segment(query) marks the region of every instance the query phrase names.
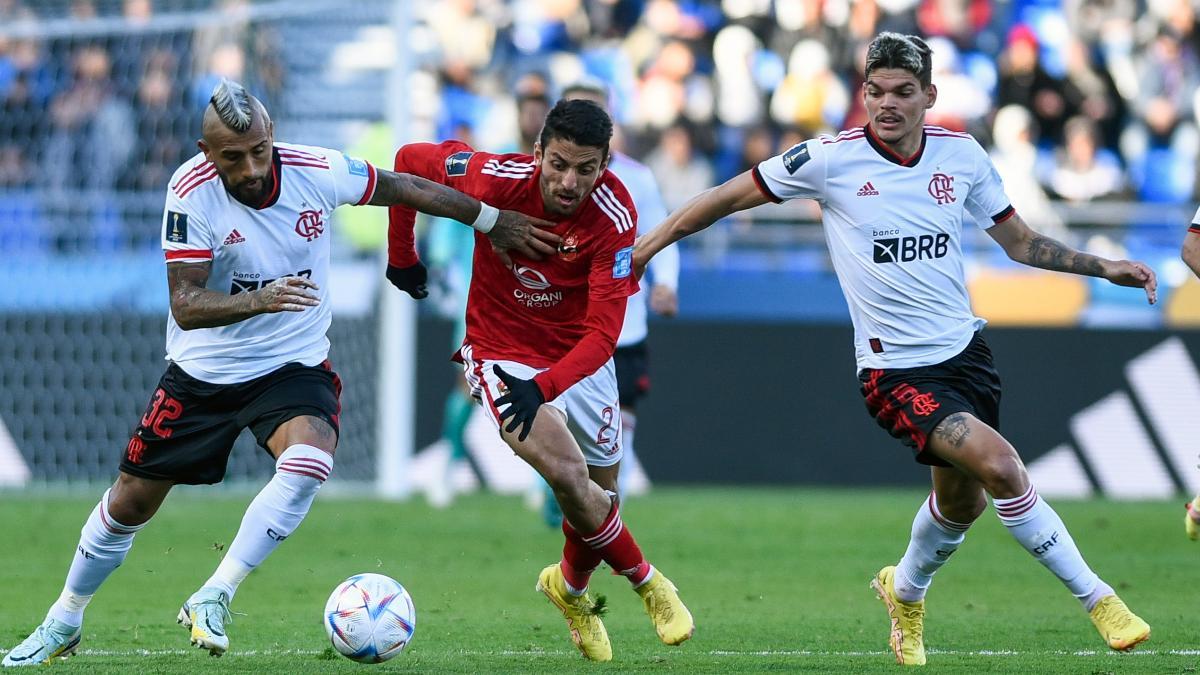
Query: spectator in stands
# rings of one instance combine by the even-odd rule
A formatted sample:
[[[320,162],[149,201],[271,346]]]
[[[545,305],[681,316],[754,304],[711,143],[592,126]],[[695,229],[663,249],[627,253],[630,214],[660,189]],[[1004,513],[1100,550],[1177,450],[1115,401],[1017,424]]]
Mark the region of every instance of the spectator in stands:
[[[1167,148],[1178,156],[1194,157],[1200,144],[1193,116],[1193,98],[1200,85],[1200,61],[1195,50],[1191,46],[1181,42],[1178,36],[1167,28],[1160,30],[1151,42],[1140,55],[1137,63],[1139,90],[1135,102],[1135,118],[1122,141],[1122,148],[1126,157],[1139,157],[1151,148]]]
[[[1083,115],[1097,123],[1100,147],[1116,149],[1121,128],[1125,115],[1125,105],[1118,93],[1113,79],[1108,70],[1097,64],[1088,45],[1076,38],[1071,38],[1065,49],[1065,72],[1063,93],[1068,112],[1073,115]]]
[[[110,61],[107,52],[101,47],[93,45],[78,49],[73,60],[73,78],[68,88],[56,96],[51,103],[49,113],[51,129],[42,164],[42,173],[50,187],[55,189],[76,188],[112,190],[130,158],[135,145],[133,113],[129,103],[116,95],[110,77]]]
[[[130,164],[127,185],[136,190],[153,190],[161,188],[181,162],[192,154],[192,146],[181,131],[186,126],[187,112],[182,106],[173,75],[176,70],[176,59],[173,53],[165,50],[156,50],[147,55],[145,71],[138,84],[136,113],[139,161]]]
[[[667,209],[672,212],[693,196],[715,184],[712,166],[706,161],[695,153],[691,133],[685,124],[677,123],[664,131],[657,146],[646,158],[646,162],[658,180]]]
[[[1039,152],[1033,141],[1036,136],[1032,115],[1027,109],[1015,104],[1010,104],[1000,109],[995,115],[992,134],[994,145],[991,155],[992,162],[1000,176],[1012,201],[1012,205],[1035,230],[1060,240],[1067,238],[1066,228],[1062,219],[1054,209],[1046,192],[1037,178],[1038,156]]]
[[[1099,149],[1099,128],[1096,122],[1088,117],[1076,116],[1067,121],[1064,129],[1065,145],[1056,152],[1055,165],[1048,178],[1048,186],[1058,197],[1075,202],[1085,202],[1119,195],[1125,187],[1124,175],[1119,162],[1112,154]]]
[[[527,154],[532,154],[542,128],[544,119],[551,106],[548,81],[541,73],[531,72],[519,78],[515,86],[517,114],[518,140],[518,151]]]
[[[788,74],[773,94],[770,105],[771,116],[778,124],[827,131],[840,131],[849,102],[850,95],[842,81],[830,68],[830,55],[825,46],[814,40],[804,40],[797,44],[791,52],[788,64]]]
[[[950,39],[941,37],[928,39],[928,45],[933,51],[933,83],[938,89],[938,103],[926,113],[926,122],[957,131],[977,131],[983,119],[992,108],[989,93],[973,78],[964,72],[962,58],[958,49]]]
[[[996,97],[997,105],[1017,104],[1029,109],[1034,116],[1040,135],[1035,144],[1041,146],[1046,143],[1052,147],[1061,143],[1063,124],[1066,118],[1066,104],[1062,94],[1062,82],[1048,73],[1041,63],[1037,35],[1027,26],[1019,24],[1009,31],[1006,46],[1000,57],[1000,74]]]

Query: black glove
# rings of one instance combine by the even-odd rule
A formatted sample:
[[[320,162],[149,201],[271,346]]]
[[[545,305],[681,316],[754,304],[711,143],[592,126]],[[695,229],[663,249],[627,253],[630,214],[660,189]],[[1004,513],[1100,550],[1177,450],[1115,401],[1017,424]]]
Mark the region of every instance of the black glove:
[[[397,288],[407,293],[415,299],[424,299],[428,294],[427,285],[428,273],[426,268],[422,263],[418,262],[412,266],[400,268],[389,265],[386,272],[386,278]]]
[[[539,408],[545,401],[544,396],[535,381],[522,379],[507,373],[498,365],[493,365],[494,372],[508,388],[508,392],[495,400],[495,406],[499,408],[507,404],[509,405],[500,416],[501,423],[508,419],[512,418],[504,430],[511,433],[520,425],[521,429],[517,440],[523,442],[528,435]]]

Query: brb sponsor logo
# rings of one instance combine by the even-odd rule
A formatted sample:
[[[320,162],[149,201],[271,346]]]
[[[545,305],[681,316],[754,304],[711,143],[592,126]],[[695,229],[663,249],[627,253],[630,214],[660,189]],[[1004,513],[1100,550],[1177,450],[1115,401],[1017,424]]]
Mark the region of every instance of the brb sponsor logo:
[[[563,293],[559,291],[549,291],[551,284],[542,272],[526,266],[514,264],[511,269],[521,285],[530,290],[526,291],[520,288],[513,289],[513,294],[518,303],[531,308],[547,308],[555,306],[563,300]]]
[[[904,263],[945,257],[948,253],[950,236],[946,233],[939,233],[935,235],[903,236],[887,236],[900,234],[900,229],[872,228],[873,244],[873,262],[878,263]]]
[[[264,279],[260,273],[254,273],[240,272],[234,271],[230,294],[235,295],[244,292],[253,292],[273,282],[277,278],[268,278]],[[295,273],[283,276],[290,276],[307,278],[311,278],[312,274],[312,269],[306,269]]]

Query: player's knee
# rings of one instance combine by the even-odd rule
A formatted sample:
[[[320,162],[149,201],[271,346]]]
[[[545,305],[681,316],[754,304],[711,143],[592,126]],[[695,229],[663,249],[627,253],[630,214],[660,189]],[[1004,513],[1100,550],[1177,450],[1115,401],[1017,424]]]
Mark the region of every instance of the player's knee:
[[[328,452],[308,444],[294,444],[281,453],[276,463],[276,474],[287,483],[298,498],[311,498],[330,476],[333,464],[333,456]]]
[[[554,460],[546,463],[540,469],[542,476],[555,492],[567,495],[582,493],[590,481],[586,466],[582,461],[578,462],[562,460]]]
[[[1029,483],[1027,474],[1023,465],[1015,455],[1004,454],[989,458],[984,462],[981,468],[979,479],[985,486],[988,493],[994,498],[1004,499],[1019,496],[1027,490]]]
[[[135,477],[122,472],[108,494],[107,510],[111,517],[120,523],[132,527],[139,526],[149,521],[157,511],[170,488],[170,484],[163,481],[151,481]]]

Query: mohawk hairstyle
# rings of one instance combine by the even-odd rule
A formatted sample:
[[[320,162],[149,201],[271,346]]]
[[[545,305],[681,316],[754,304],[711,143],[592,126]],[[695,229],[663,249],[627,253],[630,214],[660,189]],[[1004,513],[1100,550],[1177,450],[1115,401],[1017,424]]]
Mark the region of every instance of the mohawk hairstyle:
[[[250,129],[252,122],[252,112],[253,108],[250,96],[242,85],[224,78],[215,88],[210,99],[210,103],[213,107],[222,123],[231,129],[239,133],[244,133]]]
[[[902,35],[898,33],[885,31],[880,33],[868,46],[864,76],[869,78],[872,71],[883,68],[896,68],[911,72],[924,88],[931,84],[932,59],[930,47],[920,37],[913,35]]]

